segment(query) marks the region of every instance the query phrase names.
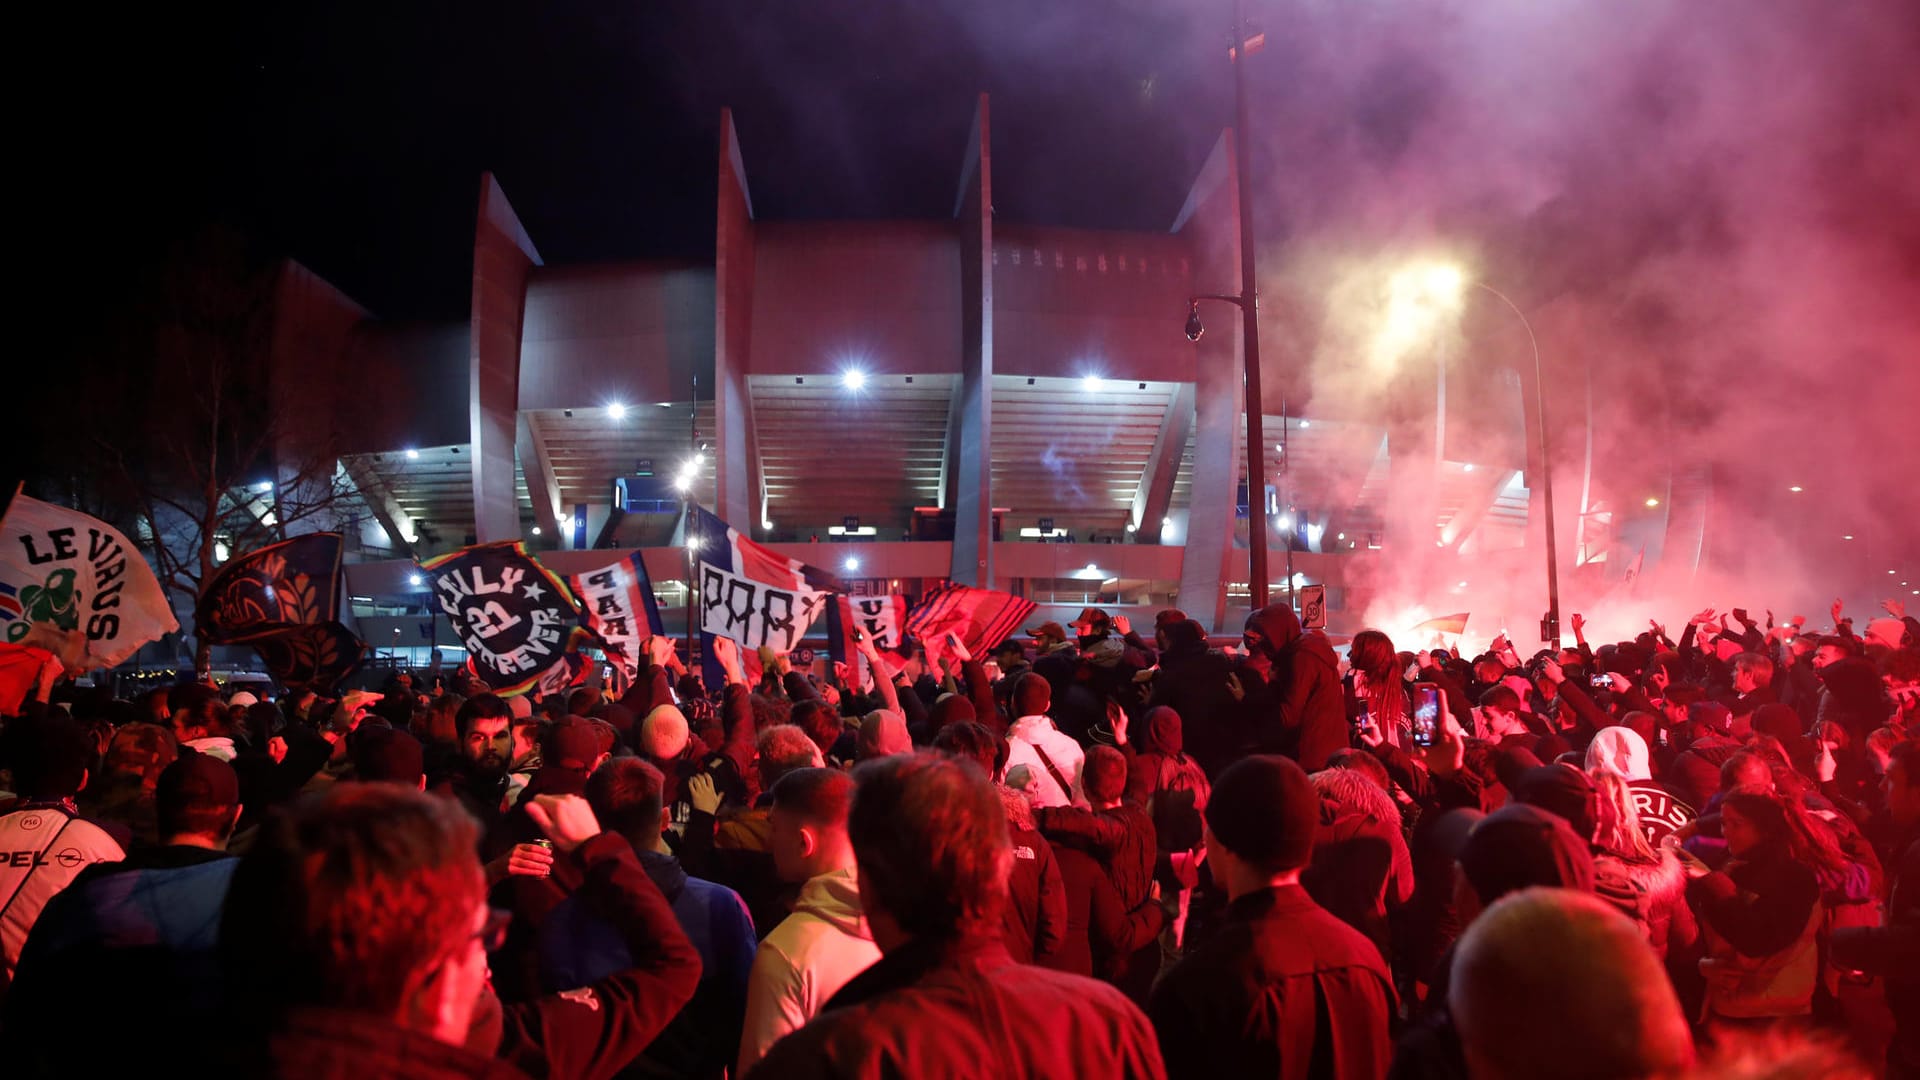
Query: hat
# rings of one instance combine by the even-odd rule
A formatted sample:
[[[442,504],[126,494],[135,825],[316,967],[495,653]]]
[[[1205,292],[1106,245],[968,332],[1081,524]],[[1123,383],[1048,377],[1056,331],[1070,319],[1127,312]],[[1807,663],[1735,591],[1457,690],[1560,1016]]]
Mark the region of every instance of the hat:
[[[1184,623],[1188,617],[1181,609],[1170,609],[1160,610],[1155,616],[1154,625],[1157,630],[1163,629],[1169,626]]]
[[[1104,630],[1111,625],[1111,619],[1109,615],[1100,609],[1092,607],[1086,607],[1070,625],[1077,629],[1084,626],[1089,633],[1095,630]]]
[[[241,707],[250,706],[258,703],[258,697],[249,691],[240,690],[227,699],[227,705]]]
[[[1566,820],[1576,836],[1590,841],[1597,829],[1597,791],[1591,779],[1582,771],[1564,764],[1554,763],[1526,770],[1518,779],[1518,787],[1512,792],[1519,802],[1547,810]]]
[[[1458,865],[1484,906],[1509,893],[1532,886],[1564,887],[1592,893],[1594,886],[1594,866],[1588,843],[1579,839],[1561,816],[1525,803],[1513,803],[1484,818],[1474,827],[1458,857]]]
[[[1315,832],[1320,814],[1320,800],[1306,773],[1293,760],[1275,755],[1256,755],[1242,759],[1223,770],[1213,785],[1203,816],[1214,837],[1236,857],[1274,872],[1304,867],[1310,860]]]
[[[575,717],[566,717],[543,728],[539,736],[542,765],[585,771],[590,770],[602,754],[607,752],[600,728],[589,719]]]
[[[420,742],[408,733],[388,727],[369,727],[363,723],[349,740],[349,750],[358,780],[370,782],[387,782],[416,786],[424,774],[424,754]]]
[[[1046,637],[1059,641],[1065,641],[1067,636],[1063,627],[1057,622],[1050,621],[1041,624],[1037,627],[1027,629],[1026,633],[1030,636],[1036,638]]]
[[[533,706],[531,701],[524,693],[505,698],[512,717],[515,721],[532,719],[533,714]]]
[[[230,808],[238,805],[240,797],[237,775],[231,765],[212,756],[195,752],[182,754],[160,774],[155,791],[156,805],[179,808]]]

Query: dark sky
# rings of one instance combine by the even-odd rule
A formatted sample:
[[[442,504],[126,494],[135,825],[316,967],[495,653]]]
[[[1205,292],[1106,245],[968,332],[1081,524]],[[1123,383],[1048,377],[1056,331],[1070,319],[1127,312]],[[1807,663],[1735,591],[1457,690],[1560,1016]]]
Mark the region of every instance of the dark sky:
[[[548,262],[655,257],[710,258],[718,112],[734,107],[757,211],[762,217],[936,217],[950,212],[975,93],[994,94],[997,210],[1004,219],[1109,228],[1166,229],[1230,104],[1224,46],[1228,3],[1206,27],[1146,0],[974,0],[968,3],[873,3],[869,0],[547,3],[543,2],[182,5],[133,13],[66,12],[36,36],[60,70],[29,123],[31,189],[52,258],[93,280],[161,254],[169,241],[209,221],[235,226],[271,249],[297,257],[384,317],[463,317],[478,174],[495,171]]]

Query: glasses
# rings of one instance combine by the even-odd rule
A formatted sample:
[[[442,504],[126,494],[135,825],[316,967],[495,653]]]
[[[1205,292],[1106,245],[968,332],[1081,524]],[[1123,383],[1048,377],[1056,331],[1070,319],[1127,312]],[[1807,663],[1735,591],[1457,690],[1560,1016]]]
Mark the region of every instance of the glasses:
[[[480,941],[485,951],[489,953],[496,952],[504,946],[513,917],[512,912],[502,909],[490,908],[485,923],[472,936]]]

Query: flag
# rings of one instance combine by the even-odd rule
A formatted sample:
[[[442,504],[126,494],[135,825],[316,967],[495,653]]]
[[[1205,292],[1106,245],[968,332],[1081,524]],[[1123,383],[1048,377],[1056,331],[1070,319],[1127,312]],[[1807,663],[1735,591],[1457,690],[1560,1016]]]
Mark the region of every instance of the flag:
[[[867,676],[865,660],[854,644],[852,634],[857,629],[868,637],[881,651],[900,651],[906,640],[905,626],[909,605],[905,595],[865,596],[835,596],[827,611],[829,653],[834,661],[852,664],[862,684]]]
[[[49,651],[33,646],[11,645],[0,649],[0,716],[18,716],[24,703],[35,695],[43,669],[48,663],[59,664],[57,658]]]
[[[703,669],[709,686],[718,685],[722,677],[711,647],[712,636],[725,636],[739,643],[747,654],[765,645],[783,654],[795,648],[838,587],[838,580],[831,574],[757,544],[703,508],[695,506],[689,509],[689,543],[698,554],[699,623],[702,633]]]
[[[1619,586],[1623,590],[1631,590],[1641,571],[1643,565],[1645,550],[1643,546],[1626,569]]]
[[[290,626],[249,642],[276,680],[290,689],[305,688],[321,692],[327,691],[358,669],[368,649],[358,637],[336,620],[320,623]]]
[[[179,628],[162,587],[135,545],[114,528],[90,516],[16,494],[0,523],[0,632],[7,644],[21,644],[36,628],[61,638],[83,633],[87,645],[74,672],[111,668],[133,655],[143,645]]]
[[[599,639],[610,661],[622,670],[629,681],[637,678],[638,662],[648,637],[664,632],[649,577],[640,552],[636,551],[607,567],[569,577],[572,588],[581,601],[583,622]]]
[[[1462,634],[1470,617],[1470,613],[1459,613],[1431,618],[1413,627],[1413,631],[1431,631],[1436,633],[1456,635]]]
[[[579,612],[568,585],[533,558],[519,540],[467,547],[419,565],[431,578],[434,595],[470,656],[469,668],[494,694],[512,696],[531,691],[553,667],[567,663],[564,655],[571,629],[579,624]]]
[[[339,577],[343,539],[339,533],[327,532],[304,535],[233,558],[204,586],[195,613],[195,630],[200,637],[214,643],[241,643],[291,627],[334,621],[338,616]]]
[[[1012,635],[1035,609],[1034,602],[1003,592],[951,584],[937,588],[925,595],[907,616],[904,629],[926,649],[930,658],[938,659],[946,650],[945,636],[950,632],[957,634],[968,650],[977,657]]]

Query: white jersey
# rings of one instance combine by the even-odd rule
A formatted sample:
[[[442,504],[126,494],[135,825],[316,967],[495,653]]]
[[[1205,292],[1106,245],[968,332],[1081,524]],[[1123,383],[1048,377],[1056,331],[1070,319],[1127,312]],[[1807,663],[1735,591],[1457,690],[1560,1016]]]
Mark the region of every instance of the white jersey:
[[[0,815],[0,958],[10,983],[25,939],[46,904],[89,865],[98,862],[115,862],[126,858],[121,846],[101,828],[81,819],[67,804],[37,803]]]

